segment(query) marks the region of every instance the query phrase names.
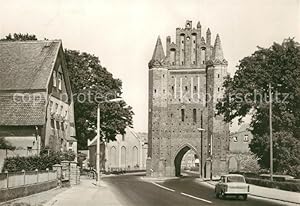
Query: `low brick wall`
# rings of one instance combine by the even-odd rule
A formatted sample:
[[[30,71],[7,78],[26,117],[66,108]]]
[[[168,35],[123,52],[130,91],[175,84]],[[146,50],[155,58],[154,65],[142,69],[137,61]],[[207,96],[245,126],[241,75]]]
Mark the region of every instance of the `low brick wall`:
[[[10,200],[18,198],[23,197],[34,194],[44,191],[50,190],[51,189],[57,187],[58,183],[57,180],[54,180],[46,182],[32,184],[30,185],[23,186],[12,188],[4,189],[0,189],[0,202],[4,202]]]

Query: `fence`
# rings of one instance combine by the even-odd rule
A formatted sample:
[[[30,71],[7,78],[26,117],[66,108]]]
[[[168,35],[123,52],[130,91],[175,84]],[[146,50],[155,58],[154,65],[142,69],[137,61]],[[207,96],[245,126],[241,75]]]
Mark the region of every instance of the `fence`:
[[[0,174],[0,189],[11,188],[13,188],[27,185],[31,185],[33,184],[46,182],[56,180],[57,178],[57,172],[48,170],[44,171],[40,171],[36,170],[37,171],[26,171],[10,173],[9,172],[1,173]]]

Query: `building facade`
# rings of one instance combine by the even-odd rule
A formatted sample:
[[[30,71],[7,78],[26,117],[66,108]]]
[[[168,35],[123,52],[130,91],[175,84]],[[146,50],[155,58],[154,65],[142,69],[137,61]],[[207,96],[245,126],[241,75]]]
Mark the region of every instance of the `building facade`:
[[[219,35],[217,35],[213,46],[211,42],[212,38],[209,28],[206,33],[206,39],[202,34],[202,27],[199,21],[195,29],[190,21],[186,21],[185,28],[176,28],[176,37],[173,43],[169,35],[166,40],[166,54],[165,54],[160,37],[158,37],[152,58],[149,63],[149,100],[148,141],[149,145],[147,165],[147,175],[152,176],[176,176],[180,175],[180,167],[181,161],[184,155],[188,150],[192,149],[200,159],[201,168],[199,172],[202,177],[206,178],[219,175],[228,171],[226,157],[229,147],[229,125],[224,122],[222,117],[215,114],[215,106],[218,98],[222,97],[224,91],[222,87],[225,75],[227,77],[227,62],[224,58]]]
[[[230,133],[230,144],[229,149],[230,151],[228,155],[228,167],[230,172],[238,172],[242,171],[247,172],[257,172],[260,168],[257,161],[257,157],[250,151],[249,144],[250,144],[253,137],[252,133],[251,133],[249,124],[242,124],[238,130],[237,132]]]
[[[230,133],[230,144],[229,149],[231,153],[249,153],[250,151],[249,145],[253,137],[253,136],[250,130],[250,126],[247,124],[242,124],[237,132]]]
[[[20,139],[34,139],[33,146],[26,146],[30,149],[35,149],[37,154],[44,148],[56,151],[62,151],[67,150],[67,140],[76,135],[75,130],[73,100],[69,77],[61,41],[55,40],[53,41],[30,41],[0,42],[0,137],[7,138],[12,145]]]
[[[144,170],[146,167],[147,149],[147,143],[142,139],[144,138],[140,136],[131,129],[127,127],[125,135],[116,135],[116,141],[111,141],[105,144],[101,144],[100,151],[101,169],[105,169],[107,171],[134,170]],[[96,149],[97,137],[90,141],[88,140],[90,166],[96,168]]]

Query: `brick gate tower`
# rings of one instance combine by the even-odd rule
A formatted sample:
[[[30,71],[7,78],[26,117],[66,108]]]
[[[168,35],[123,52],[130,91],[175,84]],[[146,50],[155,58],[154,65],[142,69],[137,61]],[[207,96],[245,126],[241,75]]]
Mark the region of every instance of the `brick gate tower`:
[[[148,140],[149,146],[147,164],[147,176],[176,176],[180,175],[181,160],[186,152],[191,149],[196,153],[200,161],[200,169],[199,173],[201,177],[208,178],[222,174],[227,172],[227,166],[226,155],[229,148],[229,125],[224,122],[222,116],[216,115],[215,106],[218,98],[222,97],[223,93],[222,85],[227,72],[227,62],[224,58],[219,35],[217,35],[213,46],[211,43],[211,33],[208,28],[205,40],[201,33],[201,25],[199,21],[195,29],[192,26],[192,21],[186,21],[185,28],[177,28],[175,42],[172,42],[169,35],[166,40],[166,55],[159,36],[157,40],[152,58],[149,63],[149,101]]]

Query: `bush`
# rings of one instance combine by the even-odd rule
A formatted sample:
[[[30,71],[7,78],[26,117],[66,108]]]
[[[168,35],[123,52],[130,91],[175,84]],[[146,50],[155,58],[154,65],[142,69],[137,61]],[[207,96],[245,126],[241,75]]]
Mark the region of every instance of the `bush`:
[[[252,184],[265,187],[281,189],[282,190],[292,191],[296,192],[300,192],[300,183],[298,182],[292,182],[288,181],[284,182],[272,181],[264,179],[254,178],[246,178],[246,182],[250,184]]]
[[[44,151],[42,151],[38,157],[38,155],[32,156],[22,157],[18,156],[14,157],[9,157],[4,160],[4,164],[3,167],[2,172],[6,171],[11,172],[16,172],[24,170],[27,171],[32,171],[36,169],[41,170],[46,170],[47,168],[52,169],[53,164],[58,164],[63,160],[73,161],[75,157],[74,153],[69,151],[67,152],[55,152],[49,151],[49,153]]]

